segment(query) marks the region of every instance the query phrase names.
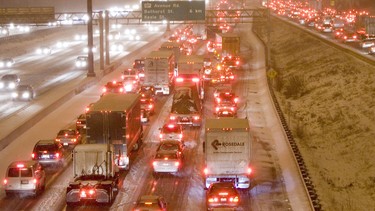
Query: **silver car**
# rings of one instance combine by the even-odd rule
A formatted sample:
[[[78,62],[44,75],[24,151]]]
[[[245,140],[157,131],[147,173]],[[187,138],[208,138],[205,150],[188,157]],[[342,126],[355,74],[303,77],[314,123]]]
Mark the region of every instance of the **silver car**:
[[[45,188],[46,178],[45,172],[42,166],[36,161],[15,161],[10,164],[7,169],[5,178],[3,182],[5,192],[7,196],[13,193],[23,193],[30,194],[35,196],[42,192]]]
[[[153,164],[154,176],[157,177],[159,172],[160,173],[176,173],[181,169],[182,163],[182,156],[176,151],[158,151],[153,160]]]

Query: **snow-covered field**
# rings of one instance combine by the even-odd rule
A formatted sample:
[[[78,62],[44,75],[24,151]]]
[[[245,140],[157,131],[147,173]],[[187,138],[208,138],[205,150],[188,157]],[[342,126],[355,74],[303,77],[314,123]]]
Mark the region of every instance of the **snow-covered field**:
[[[322,204],[324,210],[375,210],[375,204],[375,66],[366,63],[327,45],[299,30],[278,21],[272,23],[272,31],[271,38],[272,66],[279,73],[272,83],[281,106],[302,153]]]

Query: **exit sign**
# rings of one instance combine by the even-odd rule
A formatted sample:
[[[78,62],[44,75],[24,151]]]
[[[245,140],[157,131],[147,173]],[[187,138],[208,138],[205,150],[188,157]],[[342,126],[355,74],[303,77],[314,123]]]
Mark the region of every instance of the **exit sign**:
[[[172,21],[177,21],[200,20],[205,20],[205,1],[142,1],[142,21],[161,21],[165,20]]]

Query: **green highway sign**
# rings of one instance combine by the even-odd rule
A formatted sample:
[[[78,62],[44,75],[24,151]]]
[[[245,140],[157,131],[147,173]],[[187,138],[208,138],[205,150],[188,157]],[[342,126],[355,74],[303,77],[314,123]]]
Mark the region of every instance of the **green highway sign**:
[[[142,21],[161,21],[165,20],[172,21],[176,21],[199,20],[205,20],[205,1],[142,1]]]

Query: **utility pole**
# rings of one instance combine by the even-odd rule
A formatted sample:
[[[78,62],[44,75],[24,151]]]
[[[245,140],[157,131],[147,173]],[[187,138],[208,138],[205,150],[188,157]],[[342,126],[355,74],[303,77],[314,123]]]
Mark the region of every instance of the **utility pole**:
[[[103,70],[104,70],[104,34],[103,17],[103,11],[100,11],[99,14],[99,24],[100,40],[100,69]]]
[[[105,10],[105,45],[106,49],[105,47],[106,53],[106,65],[109,65],[110,64],[110,60],[109,49],[110,48],[109,43],[109,38],[108,40],[109,34],[109,11],[107,10]]]
[[[94,58],[92,48],[93,50],[93,35],[92,16],[92,12],[93,14],[92,7],[92,0],[87,0],[87,5],[88,21],[87,25],[88,43],[88,68],[87,77],[95,77],[96,75],[94,71]]]

